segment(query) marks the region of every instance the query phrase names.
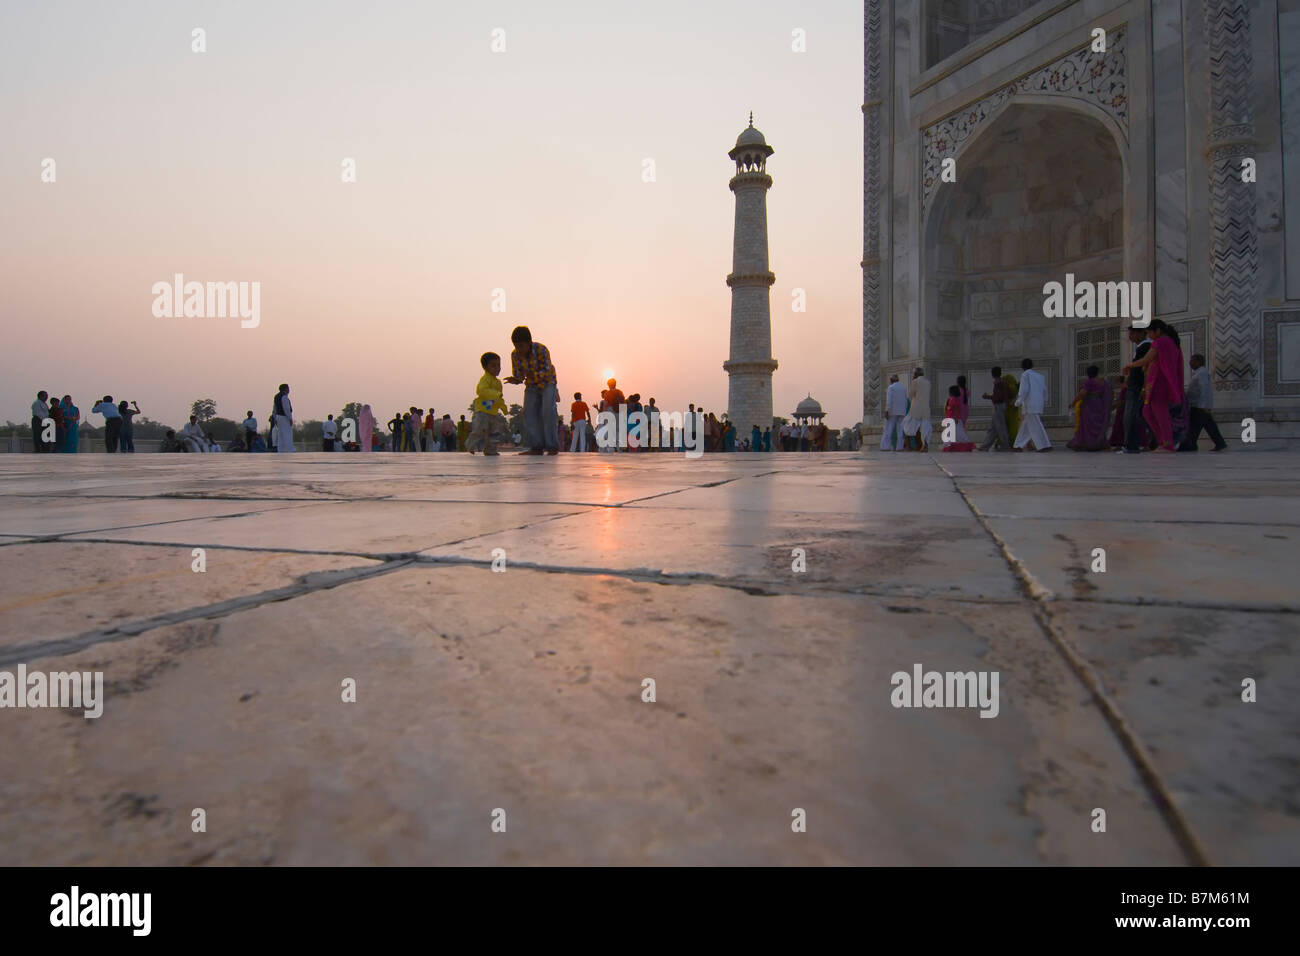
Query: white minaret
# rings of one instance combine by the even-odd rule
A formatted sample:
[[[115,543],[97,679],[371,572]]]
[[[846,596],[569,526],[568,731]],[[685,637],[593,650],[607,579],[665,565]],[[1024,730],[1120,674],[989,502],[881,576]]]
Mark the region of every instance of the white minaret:
[[[742,131],[729,155],[736,163],[736,173],[728,184],[736,196],[732,271],[726,280],[732,291],[730,357],[723,365],[729,376],[728,414],[739,436],[747,436],[755,424],[762,430],[773,425],[772,374],[778,364],[771,356],[771,332],[769,291],[776,278],[768,266],[766,194],[773,181],[765,172],[766,160],[774,151],[766,142],[762,133],[753,127],[752,112],[749,127]]]

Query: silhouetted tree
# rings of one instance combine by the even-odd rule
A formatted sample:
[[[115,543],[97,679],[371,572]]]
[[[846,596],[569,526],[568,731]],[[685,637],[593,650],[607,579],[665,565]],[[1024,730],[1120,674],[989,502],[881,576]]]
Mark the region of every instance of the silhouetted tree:
[[[190,414],[196,416],[198,420],[201,424],[205,424],[216,416],[217,406],[215,400],[208,398],[202,398],[194,401],[191,407]]]

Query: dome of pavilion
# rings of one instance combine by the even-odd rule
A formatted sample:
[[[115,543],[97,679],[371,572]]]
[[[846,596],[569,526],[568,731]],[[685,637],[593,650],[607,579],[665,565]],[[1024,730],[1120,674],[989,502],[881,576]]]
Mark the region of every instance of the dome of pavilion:
[[[820,418],[825,416],[821,404],[809,395],[806,399],[802,400],[798,405],[794,413],[794,417],[801,418]]]
[[[753,116],[751,111],[749,126],[741,132],[737,139],[736,144],[727,154],[745,169],[737,171],[755,171],[762,172],[766,158],[774,153],[773,148],[767,144],[764,135],[753,126]]]

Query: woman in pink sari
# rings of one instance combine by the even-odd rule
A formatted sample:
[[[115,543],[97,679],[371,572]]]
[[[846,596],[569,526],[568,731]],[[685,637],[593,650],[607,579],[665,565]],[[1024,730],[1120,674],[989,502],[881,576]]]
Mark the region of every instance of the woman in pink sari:
[[[963,395],[962,386],[959,384],[949,387],[949,397],[946,402],[944,412],[945,428],[948,419],[952,419],[954,424],[954,441],[945,443],[940,451],[949,452],[962,452],[975,451],[975,443],[970,441],[965,431],[963,422],[965,416],[968,412],[967,397]],[[960,384],[964,379],[958,379]]]
[[[1151,322],[1149,331],[1154,343],[1142,359],[1125,367],[1125,371],[1134,368],[1145,368],[1145,379],[1143,415],[1155,435],[1158,445],[1157,452],[1175,452],[1173,430],[1170,410],[1172,406],[1181,406],[1185,400],[1182,355],[1175,340],[1166,334],[1166,325],[1162,320],[1156,319]]]
[[[372,437],[374,426],[374,418],[369,404],[364,404],[359,415],[360,451],[365,452],[372,452]]]
[[[1081,386],[1077,399],[1080,403],[1078,421],[1075,434],[1067,444],[1069,448],[1078,451],[1097,451],[1106,449],[1108,439],[1107,430],[1112,400],[1110,383],[1099,375],[1099,366],[1094,365],[1087,367],[1087,378]]]

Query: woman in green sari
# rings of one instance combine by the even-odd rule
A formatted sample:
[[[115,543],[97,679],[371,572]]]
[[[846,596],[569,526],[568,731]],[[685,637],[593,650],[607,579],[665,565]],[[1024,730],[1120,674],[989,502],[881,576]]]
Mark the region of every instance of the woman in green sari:
[[[1008,433],[1013,444],[1015,440],[1020,422],[1020,410],[1015,403],[1018,393],[1018,381],[1013,375],[1007,373],[1002,376],[1002,381],[1006,386],[1008,395],[1006,409],[1006,416]]]

